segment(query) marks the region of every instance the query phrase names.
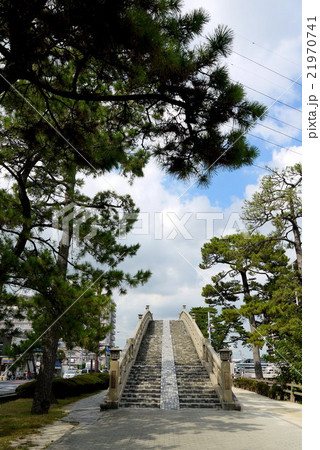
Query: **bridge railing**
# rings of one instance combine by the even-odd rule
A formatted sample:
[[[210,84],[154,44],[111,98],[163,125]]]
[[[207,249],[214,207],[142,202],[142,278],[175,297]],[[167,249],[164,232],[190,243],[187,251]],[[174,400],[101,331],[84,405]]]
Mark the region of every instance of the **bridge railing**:
[[[200,360],[207,371],[211,381],[218,396],[221,404],[224,409],[240,409],[240,405],[232,391],[232,378],[231,376],[229,356],[230,352],[226,349],[222,349],[219,355],[212,347],[209,340],[205,338],[197,325],[195,321],[185,309],[185,306],[179,317],[185,324],[190,335]]]
[[[127,339],[125,348],[121,352],[121,357],[117,360],[112,360],[112,348],[111,350],[110,373],[110,377],[109,388],[107,394],[106,402],[100,405],[101,409],[117,408],[129,375],[131,369],[136,359],[142,339],[147,329],[149,322],[153,320],[153,316],[147,304],[145,314],[139,314],[138,316],[139,320],[132,338]]]
[[[150,321],[154,320],[153,319],[153,314],[149,311],[149,307],[147,305],[145,315],[139,314],[139,321],[134,332],[133,337],[128,339],[125,347],[121,355],[119,363],[119,399],[120,399],[124,388],[127,381],[128,376],[137,356],[143,336],[144,336]]]

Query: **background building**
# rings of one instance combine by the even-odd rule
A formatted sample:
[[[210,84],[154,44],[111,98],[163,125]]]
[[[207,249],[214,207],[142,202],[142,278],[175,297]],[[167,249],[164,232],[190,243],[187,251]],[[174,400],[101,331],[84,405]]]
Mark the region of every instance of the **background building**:
[[[114,347],[115,343],[116,329],[116,304],[112,303],[107,319],[101,319],[102,325],[112,325],[110,332],[108,332],[103,340],[99,342],[99,347],[100,351],[98,355],[78,346],[71,349],[67,348],[63,341],[59,342],[56,366],[56,375],[62,375],[69,368],[79,369],[84,368],[100,369],[109,367],[109,348]],[[19,344],[27,338],[26,333],[33,331],[31,322],[26,319],[20,320],[16,319],[12,319],[12,329],[8,333],[8,328],[6,323],[0,321],[0,373],[3,377],[5,370],[12,364],[13,359],[8,357],[5,353],[6,347],[10,347],[14,344]],[[29,372],[30,377],[34,377],[39,370],[41,362],[42,353],[41,348],[35,348],[28,360],[14,367],[12,371],[22,378],[25,378]]]

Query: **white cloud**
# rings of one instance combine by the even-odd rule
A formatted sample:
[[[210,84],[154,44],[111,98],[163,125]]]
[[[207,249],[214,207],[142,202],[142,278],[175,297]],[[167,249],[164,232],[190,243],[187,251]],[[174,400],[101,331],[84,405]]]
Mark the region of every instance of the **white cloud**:
[[[272,162],[270,163],[270,167],[275,168],[280,168],[280,169],[284,168],[288,166],[291,166],[299,162],[301,162],[302,158],[302,147],[296,146],[295,146],[287,148],[283,148],[279,151],[274,149],[273,153]]]

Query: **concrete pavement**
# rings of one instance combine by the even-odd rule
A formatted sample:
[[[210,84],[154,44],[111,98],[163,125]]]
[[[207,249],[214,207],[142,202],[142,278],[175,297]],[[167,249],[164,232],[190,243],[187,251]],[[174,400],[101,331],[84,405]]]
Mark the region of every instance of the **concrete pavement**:
[[[229,411],[206,409],[163,410],[159,409],[125,409],[111,410],[97,413],[94,407],[95,401],[100,401],[101,397],[90,397],[91,406],[86,411],[85,400],[80,407],[75,404],[71,413],[65,420],[77,421],[79,425],[74,427],[49,447],[53,450],[82,449],[131,449],[138,450],[142,449],[227,450],[297,450],[301,450],[301,406],[293,403],[276,401],[267,398],[241,389],[233,389],[242,405],[242,411]],[[97,416],[92,417],[94,409]]]

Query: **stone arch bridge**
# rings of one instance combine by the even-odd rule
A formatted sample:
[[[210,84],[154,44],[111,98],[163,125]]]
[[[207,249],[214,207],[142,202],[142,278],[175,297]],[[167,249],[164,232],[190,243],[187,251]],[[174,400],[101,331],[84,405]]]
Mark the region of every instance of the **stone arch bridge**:
[[[105,403],[101,404],[101,409],[106,409],[122,407],[148,407],[165,409],[198,408],[240,409],[240,405],[232,391],[232,382],[230,370],[230,350],[222,349],[218,355],[210,345],[209,340],[204,338],[194,319],[189,315],[184,306],[178,320],[153,320],[153,316],[147,305],[145,314],[139,314],[139,320],[133,337],[128,340],[123,352],[116,348],[111,350],[110,375],[110,383]]]

